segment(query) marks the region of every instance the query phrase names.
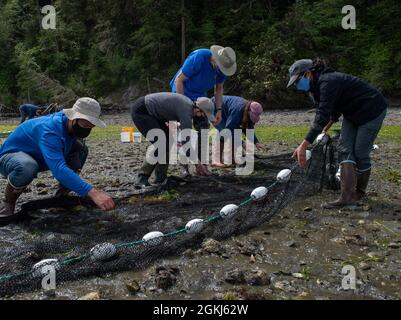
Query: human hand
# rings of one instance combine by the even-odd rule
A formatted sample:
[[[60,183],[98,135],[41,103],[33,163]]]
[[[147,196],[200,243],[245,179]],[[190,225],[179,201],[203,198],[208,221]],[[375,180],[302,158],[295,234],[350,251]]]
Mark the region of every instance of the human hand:
[[[222,111],[220,110],[218,110],[215,116],[215,121],[213,123],[214,126],[218,125],[221,122],[222,118]]]
[[[94,188],[93,187],[91,191],[89,191],[88,195],[99,208],[105,211],[112,210],[115,206],[113,199],[107,194]]]
[[[301,168],[305,167],[307,161],[306,160],[306,156],[307,144],[303,143],[297,147],[292,156],[292,158],[296,158],[298,163]]]

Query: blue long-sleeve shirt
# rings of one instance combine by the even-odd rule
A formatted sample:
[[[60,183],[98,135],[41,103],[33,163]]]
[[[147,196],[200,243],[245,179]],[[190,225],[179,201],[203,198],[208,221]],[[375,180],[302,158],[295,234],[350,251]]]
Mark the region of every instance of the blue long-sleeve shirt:
[[[233,134],[235,129],[241,129],[243,114],[247,101],[247,100],[241,97],[237,96],[232,96],[224,95],[222,101],[222,119],[220,123],[216,127],[217,131],[221,131],[224,129],[229,129]],[[250,121],[248,129],[254,129],[254,124]],[[254,136],[254,142],[258,144],[258,140],[255,134]],[[210,99],[215,103],[215,98]],[[245,132],[244,128],[243,130],[244,134]]]
[[[64,112],[58,112],[47,116],[44,116],[27,121],[17,127],[15,131],[8,137],[0,148],[0,157],[8,153],[24,152],[32,157],[37,161],[40,171],[50,170],[55,178],[65,187],[77,193],[83,197],[92,189],[92,186],[83,180],[72,170],[67,165],[65,159],[70,151],[75,138],[69,135],[67,128],[67,124],[68,120]]]

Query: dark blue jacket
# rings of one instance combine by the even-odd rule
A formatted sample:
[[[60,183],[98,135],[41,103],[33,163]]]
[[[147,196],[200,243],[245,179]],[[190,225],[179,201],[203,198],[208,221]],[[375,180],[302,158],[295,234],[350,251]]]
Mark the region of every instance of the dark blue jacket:
[[[231,130],[232,134],[233,134],[234,129],[241,129],[243,114],[246,104],[247,104],[247,100],[241,97],[237,96],[232,96],[224,95],[222,101],[222,119],[220,123],[216,127],[217,131],[222,131],[223,129],[227,129]],[[249,120],[249,129],[254,129],[254,124]],[[255,134],[254,137],[254,142],[257,143],[259,142]],[[215,103],[215,97],[211,98],[213,103]],[[245,134],[245,130],[247,129],[243,129],[243,133]],[[215,108],[216,111],[216,105]]]
[[[334,71],[329,68],[325,68],[317,77],[311,88],[314,97],[318,104],[314,121],[305,139],[311,144],[321,132],[330,120],[337,121],[342,116],[357,126],[362,125],[376,118],[387,108],[388,104],[386,100],[378,90],[366,82],[354,76]]]
[[[32,104],[24,104],[19,107],[19,110],[27,115],[28,119],[31,119],[36,117],[36,113],[39,109],[40,111],[40,107]]]

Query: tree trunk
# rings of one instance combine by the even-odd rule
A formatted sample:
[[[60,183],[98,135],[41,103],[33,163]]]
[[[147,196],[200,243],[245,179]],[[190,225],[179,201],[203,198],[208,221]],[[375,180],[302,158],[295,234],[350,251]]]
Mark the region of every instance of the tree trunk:
[[[181,0],[181,64],[183,64],[185,60],[186,56],[186,48],[185,29],[185,0]]]

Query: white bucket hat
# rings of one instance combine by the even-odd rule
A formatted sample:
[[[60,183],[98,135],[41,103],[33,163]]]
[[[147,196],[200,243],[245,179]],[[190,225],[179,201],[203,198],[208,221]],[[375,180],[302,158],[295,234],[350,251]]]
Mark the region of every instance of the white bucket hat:
[[[222,47],[217,45],[213,45],[210,49],[213,57],[222,73],[227,76],[231,76],[235,74],[237,68],[236,59],[236,55],[234,51],[231,47]]]
[[[214,122],[215,121],[214,110],[214,103],[209,98],[205,97],[199,97],[195,102],[196,107],[203,111],[205,113],[207,117],[210,122]]]
[[[100,104],[94,99],[88,97],[84,97],[79,99],[75,103],[72,108],[68,109],[63,109],[63,111],[66,115],[69,120],[80,119],[84,119],[88,121],[94,125],[103,128],[107,125],[100,119],[101,109]]]

